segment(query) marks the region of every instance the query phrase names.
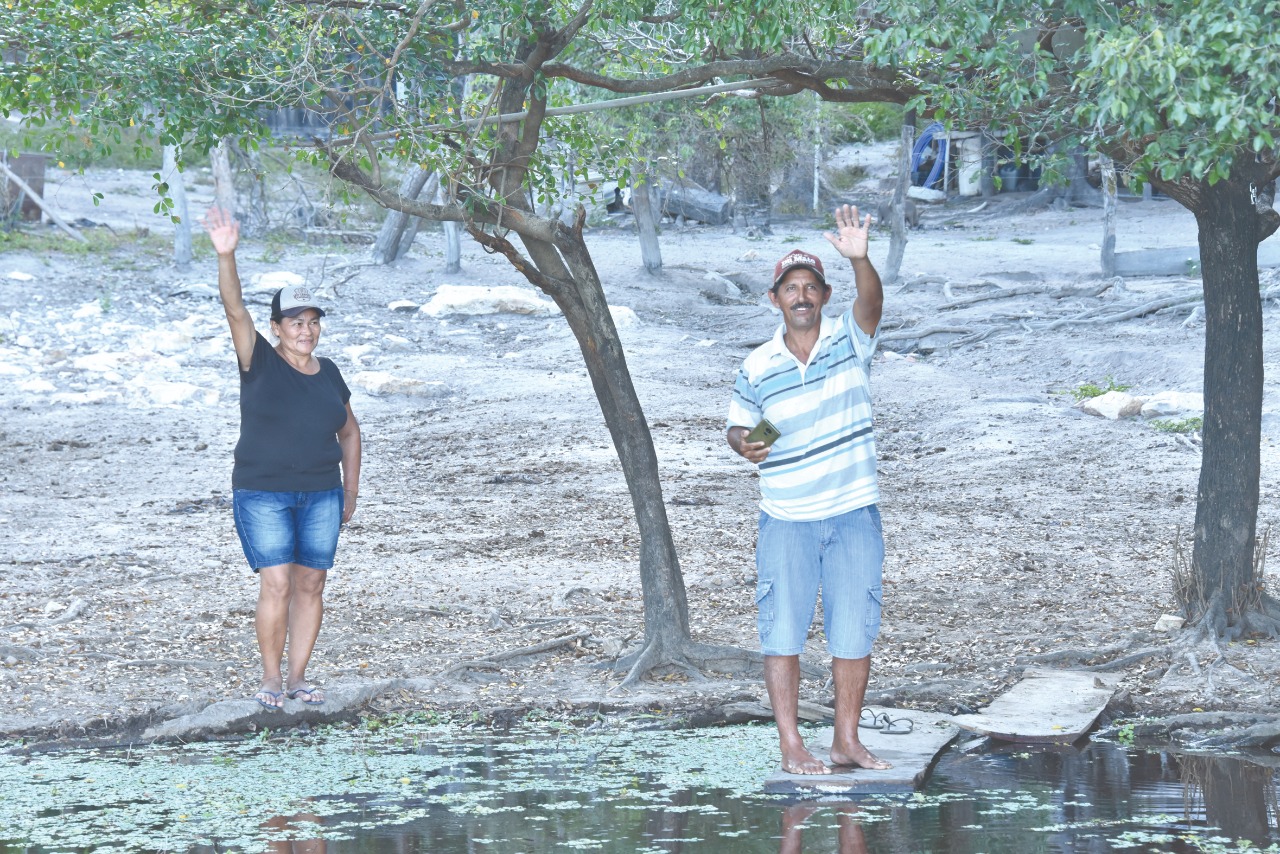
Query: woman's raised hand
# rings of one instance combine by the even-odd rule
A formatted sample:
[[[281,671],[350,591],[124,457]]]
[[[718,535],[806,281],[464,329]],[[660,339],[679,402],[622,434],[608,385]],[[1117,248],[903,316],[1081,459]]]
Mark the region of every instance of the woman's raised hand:
[[[215,251],[219,255],[225,255],[234,254],[238,244],[239,234],[239,225],[231,213],[216,205],[209,208],[204,219],[203,224]]]

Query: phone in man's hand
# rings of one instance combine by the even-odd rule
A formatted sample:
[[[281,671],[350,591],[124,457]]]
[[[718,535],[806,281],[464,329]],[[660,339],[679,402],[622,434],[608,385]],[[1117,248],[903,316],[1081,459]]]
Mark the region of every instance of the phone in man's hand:
[[[770,446],[780,437],[781,433],[771,422],[766,419],[762,419],[746,436],[744,441],[749,442],[764,442],[766,447]]]

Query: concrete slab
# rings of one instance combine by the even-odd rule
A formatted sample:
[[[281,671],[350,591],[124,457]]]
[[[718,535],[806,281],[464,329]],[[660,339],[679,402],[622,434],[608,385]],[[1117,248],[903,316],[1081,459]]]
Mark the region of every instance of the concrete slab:
[[[950,721],[964,729],[1004,741],[1069,744],[1079,739],[1090,729],[1109,701],[1120,681],[1120,675],[1081,671],[1027,668],[1021,680],[979,713],[951,717]]]
[[[907,734],[886,734],[867,728],[859,729],[860,739],[875,755],[894,764],[892,768],[882,771],[842,768],[830,775],[799,775],[776,771],[765,780],[765,792],[776,794],[832,795],[853,794],[893,794],[913,792],[922,785],[938,754],[955,738],[959,731],[944,715],[919,711],[868,706],[875,713],[886,713],[894,720],[905,718],[913,721],[914,729]],[[810,745],[811,751],[828,765],[833,729],[827,728],[820,731]]]

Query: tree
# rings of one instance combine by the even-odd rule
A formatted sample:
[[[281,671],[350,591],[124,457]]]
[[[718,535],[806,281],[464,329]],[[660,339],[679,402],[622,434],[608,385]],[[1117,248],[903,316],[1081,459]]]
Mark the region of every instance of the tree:
[[[585,177],[588,162],[628,179],[628,140],[592,136],[580,118],[556,113],[565,101],[625,94],[681,97],[681,92],[725,79],[743,80],[733,86],[784,96],[810,88],[831,101],[904,100],[912,93],[893,85],[894,72],[866,68],[846,25],[865,26],[839,2],[800,2],[780,11],[770,2],[673,6],[666,15],[650,15],[648,4],[487,0],[470,7],[426,1],[412,8],[390,0],[347,0],[329,3],[271,0],[224,5],[205,0],[176,4],[129,0],[15,0],[11,17],[0,23],[0,41],[16,49],[16,60],[0,70],[0,108],[22,112],[31,121],[110,141],[117,128],[134,121],[137,103],[162,104],[160,143],[208,149],[225,136],[263,136],[262,108],[302,105],[330,116],[331,135],[313,140],[305,152],[356,191],[364,192],[384,207],[427,219],[459,223],[485,248],[502,256],[559,305],[576,337],[626,476],[640,532],[645,643],[629,660],[628,684],[659,665],[690,672],[743,658],[740,652],[691,640],[684,586],[664,506],[653,444],[594,265],[583,239],[584,211],[580,206],[571,224],[537,213],[538,205],[563,196],[560,178],[567,173]],[[382,176],[387,162],[416,163],[439,173],[452,189],[442,204],[408,197]],[[630,56],[617,48],[627,38],[648,48]],[[470,76],[474,82],[466,93],[454,83]]]
[[[1231,4],[1206,4],[1191,0],[1129,0],[1123,3],[1023,0],[998,4],[969,0],[928,7],[896,0],[878,9],[884,23],[866,42],[868,59],[897,70],[920,89],[915,104],[964,127],[1013,128],[1009,141],[1030,135],[1050,144],[1078,139],[1185,206],[1197,220],[1206,318],[1203,449],[1190,573],[1179,594],[1188,613],[1218,635],[1257,631],[1275,636],[1280,627],[1280,602],[1265,593],[1255,560],[1259,491],[1263,353],[1257,246],[1280,226],[1280,216],[1273,208],[1275,182],[1280,173],[1280,105],[1280,59],[1275,48],[1276,0],[1248,0]]]

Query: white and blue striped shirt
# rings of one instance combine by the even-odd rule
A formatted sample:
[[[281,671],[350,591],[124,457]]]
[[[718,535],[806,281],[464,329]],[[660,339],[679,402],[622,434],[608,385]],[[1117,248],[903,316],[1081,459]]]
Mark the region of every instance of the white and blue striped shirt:
[[[869,370],[877,339],[860,330],[850,309],[838,318],[823,317],[818,341],[806,366],[801,364],[783,343],[784,326],[780,326],[773,339],[754,350],[745,360],[736,380],[727,426],[752,428],[765,417],[781,432],[766,460],[760,464],[761,510],[776,518],[791,521],[811,521],[829,518],[879,502],[869,379]]]

